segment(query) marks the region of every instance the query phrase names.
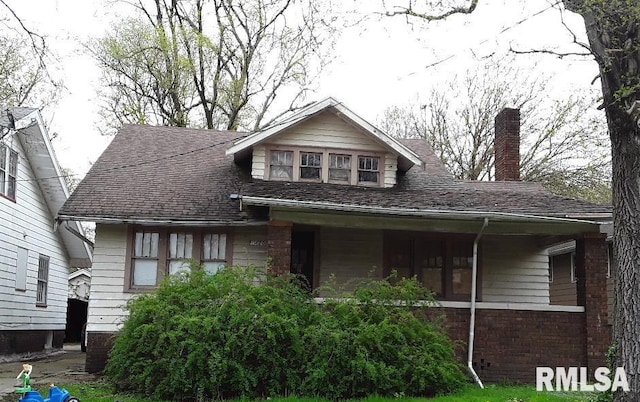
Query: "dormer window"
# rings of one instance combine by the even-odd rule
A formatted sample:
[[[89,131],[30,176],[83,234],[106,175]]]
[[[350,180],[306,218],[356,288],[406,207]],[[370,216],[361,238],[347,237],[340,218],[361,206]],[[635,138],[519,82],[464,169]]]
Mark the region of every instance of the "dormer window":
[[[322,153],[300,152],[300,179],[304,179],[319,180],[322,178],[321,172],[322,166]]]
[[[272,150],[270,158],[270,178],[275,179],[289,180],[293,180],[293,151]]]
[[[363,156],[358,156],[358,182],[363,184],[374,183],[379,183],[379,157]]]
[[[330,154],[329,171],[329,180],[338,182],[349,183],[351,176],[351,156],[343,154]]]

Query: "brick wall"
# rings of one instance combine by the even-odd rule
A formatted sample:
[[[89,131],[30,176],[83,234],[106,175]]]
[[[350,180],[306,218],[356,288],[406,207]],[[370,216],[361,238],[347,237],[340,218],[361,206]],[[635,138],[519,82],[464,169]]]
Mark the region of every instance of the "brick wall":
[[[291,238],[292,224],[291,222],[269,221],[268,226],[267,241],[268,251],[268,257],[270,260],[269,271],[278,274],[286,274],[290,273],[291,253]]]
[[[495,162],[495,180],[500,181],[515,181],[520,180],[520,113],[519,109],[504,108],[495,118],[495,138],[494,142]]]
[[[47,337],[50,332],[53,332],[53,340],[52,344],[53,348],[59,349],[63,347],[64,330],[59,330],[51,331],[43,330],[25,331],[19,330],[13,331],[0,331],[0,355],[7,354],[25,353],[42,352],[47,341]]]
[[[608,318],[607,279],[607,255],[606,234],[587,234],[581,239],[576,240],[576,259],[577,297],[578,304],[585,306],[585,322],[586,336],[588,341],[587,348],[587,362],[590,373],[598,367],[606,366],[606,352],[611,343],[611,333]]]
[[[473,357],[473,366],[482,381],[492,383],[508,381],[512,382],[535,383],[535,367],[540,366],[559,367],[586,366],[586,346],[583,334],[584,324],[584,313],[515,310],[495,310],[485,309],[476,311],[475,343]],[[445,316],[445,326],[451,338],[460,342],[457,352],[461,362],[466,366],[467,358],[467,348],[470,313],[466,308],[436,308],[428,314]]]

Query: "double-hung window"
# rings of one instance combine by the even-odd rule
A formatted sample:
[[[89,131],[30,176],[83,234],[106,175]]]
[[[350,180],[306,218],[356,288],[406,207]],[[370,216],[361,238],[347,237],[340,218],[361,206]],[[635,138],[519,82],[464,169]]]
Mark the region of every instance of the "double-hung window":
[[[49,271],[49,257],[45,255],[40,255],[39,258],[36,295],[36,306],[46,306],[47,304],[48,283]]]
[[[160,234],[156,231],[140,230],[135,232],[134,237],[134,243],[132,259],[132,266],[131,285],[135,287],[152,287],[157,285],[158,281],[159,246]]]
[[[379,183],[379,158],[370,156],[358,156],[358,183],[363,184],[370,184]]]
[[[169,274],[173,275],[180,272],[190,271],[190,260],[193,256],[193,234],[189,233],[169,233],[169,252],[168,261]]]
[[[351,155],[341,154],[329,154],[329,181],[341,182],[346,183],[350,183],[351,179]]]
[[[18,158],[18,153],[5,145],[0,145],[0,194],[1,194],[15,201],[16,195],[17,176]]]
[[[322,153],[306,152],[300,152],[300,179],[320,180],[322,177]]]
[[[207,233],[203,235],[202,261],[205,271],[212,274],[217,272],[220,269],[226,265],[227,259],[227,235],[223,233]]]
[[[270,152],[270,178],[274,179],[287,180],[293,180],[293,151],[274,150]]]
[[[156,287],[165,276],[187,272],[191,271],[191,263],[202,264],[207,272],[213,274],[223,267],[231,263],[231,251],[230,234],[225,231],[215,231],[199,228],[161,228],[135,227],[130,233],[128,254],[131,258],[127,262],[125,275],[128,279],[125,284],[125,291],[132,291],[143,290]]]

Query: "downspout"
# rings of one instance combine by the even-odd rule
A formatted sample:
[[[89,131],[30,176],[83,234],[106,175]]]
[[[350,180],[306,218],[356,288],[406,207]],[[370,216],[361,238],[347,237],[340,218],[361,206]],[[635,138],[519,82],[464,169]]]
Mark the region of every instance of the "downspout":
[[[470,315],[468,350],[467,366],[476,383],[483,389],[484,389],[482,382],[473,368],[472,363],[474,346],[475,326],[476,301],[477,289],[478,254],[478,244],[484,230],[488,226],[489,219],[485,217],[483,225],[476,237],[473,244],[472,278],[471,294]]]

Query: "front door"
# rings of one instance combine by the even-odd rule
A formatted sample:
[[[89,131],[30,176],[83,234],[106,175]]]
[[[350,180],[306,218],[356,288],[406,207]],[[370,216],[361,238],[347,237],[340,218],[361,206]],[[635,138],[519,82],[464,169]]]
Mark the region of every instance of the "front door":
[[[314,241],[315,239],[314,232],[292,232],[291,257],[291,273],[298,275],[305,279],[309,290],[313,288],[314,255]]]

